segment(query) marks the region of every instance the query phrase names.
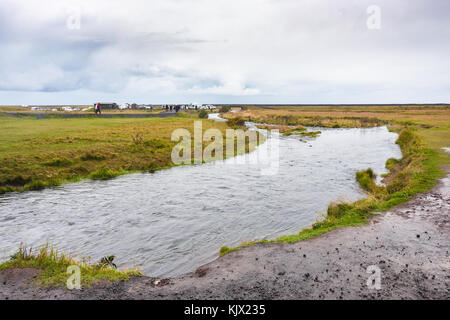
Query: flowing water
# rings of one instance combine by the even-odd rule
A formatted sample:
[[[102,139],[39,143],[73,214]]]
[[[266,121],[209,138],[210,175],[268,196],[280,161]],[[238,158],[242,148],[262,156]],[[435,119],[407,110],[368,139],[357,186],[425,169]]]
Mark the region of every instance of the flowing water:
[[[5,259],[16,250],[20,242],[35,247],[48,242],[67,253],[90,256],[94,262],[106,255],[115,255],[118,266],[139,267],[145,274],[155,276],[177,276],[194,270],[201,265],[215,259],[222,245],[235,246],[249,240],[271,238],[296,233],[312,224],[327,207],[330,202],[340,200],[353,201],[365,196],[355,180],[355,171],[371,167],[378,174],[385,173],[384,163],[390,157],[401,158],[401,152],[395,143],[396,134],[389,132],[386,127],[362,129],[323,129],[319,137],[302,142],[297,136],[279,137],[279,171],[273,175],[261,175],[261,168],[254,164],[235,164],[233,159],[198,165],[177,167],[152,173],[130,174],[106,181],[86,181],[34,192],[12,193],[0,196],[0,258]],[[249,157],[261,156],[261,145]]]

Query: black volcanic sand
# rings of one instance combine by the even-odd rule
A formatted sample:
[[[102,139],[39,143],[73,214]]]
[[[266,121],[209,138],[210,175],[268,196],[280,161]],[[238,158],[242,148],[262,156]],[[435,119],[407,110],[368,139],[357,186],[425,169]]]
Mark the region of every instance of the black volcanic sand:
[[[159,279],[148,277],[135,277],[126,282],[104,283],[78,291],[61,288],[39,288],[33,285],[32,281],[39,271],[32,269],[0,271],[0,299],[450,299],[450,293],[450,174],[431,191],[423,194],[410,202],[374,218],[365,226],[338,229],[313,239],[293,244],[271,244],[252,246],[229,254],[201,267],[194,273],[181,278]],[[377,265],[381,270],[381,290],[369,289],[366,284],[369,275],[365,269],[370,265]]]

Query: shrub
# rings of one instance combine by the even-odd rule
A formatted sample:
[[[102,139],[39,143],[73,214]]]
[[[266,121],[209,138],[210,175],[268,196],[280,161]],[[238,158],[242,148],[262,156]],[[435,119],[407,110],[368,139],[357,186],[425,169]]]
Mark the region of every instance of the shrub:
[[[208,112],[206,110],[202,109],[199,113],[199,118],[205,119],[208,118]]]
[[[370,192],[374,192],[376,189],[376,185],[374,181],[373,180],[376,176],[371,168],[368,169],[364,171],[360,171],[356,172],[356,178],[360,185],[363,189]]]
[[[24,186],[24,189],[27,190],[34,190],[32,191],[38,190],[42,190],[47,187],[49,186],[49,184],[39,180],[34,180],[36,181],[33,181]]]
[[[23,186],[25,185],[31,181],[30,177],[25,177],[21,175],[15,175],[17,176],[9,177],[8,177],[1,182],[0,185],[9,186]]]
[[[4,194],[8,192],[11,192],[15,190],[14,187],[9,186],[7,187],[0,187],[0,194]]]
[[[352,207],[350,204],[346,203],[341,203],[335,204],[337,203],[331,203],[328,207],[327,211],[327,215],[330,217],[339,218],[345,215],[348,211],[352,209]]]

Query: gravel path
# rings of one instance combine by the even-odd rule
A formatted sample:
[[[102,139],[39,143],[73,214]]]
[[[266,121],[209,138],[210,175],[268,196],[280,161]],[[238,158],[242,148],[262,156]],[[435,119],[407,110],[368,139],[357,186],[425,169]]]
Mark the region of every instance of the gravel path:
[[[0,299],[450,299],[450,174],[431,191],[421,195],[408,203],[374,218],[365,226],[338,229],[313,239],[293,244],[274,244],[253,246],[227,255],[199,268],[196,272],[181,278],[161,279],[146,277],[136,277],[127,282],[107,283],[77,291],[62,289],[37,288],[30,283],[39,271],[31,269],[0,271]],[[370,275],[365,271],[372,264],[381,269],[381,290],[369,289],[365,283]]]

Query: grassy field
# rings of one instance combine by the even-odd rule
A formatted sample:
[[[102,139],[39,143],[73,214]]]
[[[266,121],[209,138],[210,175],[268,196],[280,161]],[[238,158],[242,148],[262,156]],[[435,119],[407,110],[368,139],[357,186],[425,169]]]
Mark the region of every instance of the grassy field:
[[[0,192],[39,189],[69,181],[76,181],[84,178],[103,179],[134,171],[150,171],[172,166],[170,155],[175,142],[169,141],[173,129],[184,128],[192,132],[194,121],[199,120],[195,113],[187,113],[175,118],[118,119],[54,119],[38,120],[8,117],[0,114]],[[268,242],[295,242],[311,238],[337,228],[364,224],[374,213],[385,210],[409,200],[419,193],[430,190],[445,173],[444,168],[450,166],[450,156],[441,149],[450,146],[450,111],[448,107],[384,107],[360,107],[272,108],[266,109],[250,107],[246,110],[236,113],[224,113],[225,117],[233,120],[228,123],[203,120],[203,130],[213,127],[221,130],[242,125],[244,119],[267,124],[260,127],[271,128],[270,124],[280,124],[282,133],[289,135],[305,133],[304,126],[341,127],[365,127],[385,125],[400,135],[397,142],[402,151],[403,159],[390,159],[385,163],[390,172],[385,178],[386,186],[375,186],[373,173],[370,169],[355,173],[355,178],[367,192],[367,198],[353,203],[332,203],[320,221],[296,234],[269,240],[247,242],[236,248],[221,247],[220,255],[251,245]],[[119,271],[111,268],[82,263],[46,247],[34,255],[21,248],[9,261],[0,264],[0,269],[34,267],[44,270],[38,278],[40,284],[63,285],[67,276],[65,272],[68,265],[75,263],[83,268],[83,274],[89,275],[82,280],[89,284],[100,279],[115,280],[125,280],[139,271]]]
[[[136,171],[152,171],[173,166],[171,159],[172,148],[177,142],[171,142],[171,134],[175,129],[184,128],[193,133],[194,121],[199,121],[195,114],[186,114],[179,117],[159,118],[116,118],[104,119],[100,118],[46,119],[39,120],[6,116],[0,113],[0,193],[27,190],[36,190],[86,178],[105,179]],[[217,128],[224,134],[228,127],[228,123],[202,119],[203,132],[210,128]]]
[[[337,228],[364,224],[374,213],[387,210],[411,199],[419,193],[428,191],[436,184],[438,179],[444,176],[450,166],[450,155],[441,148],[450,147],[450,109],[446,107],[384,107],[336,107],[294,108],[275,107],[266,109],[251,107],[241,112],[224,114],[224,118],[234,118],[239,117],[267,125],[276,124],[282,125],[283,131],[288,132],[287,125],[291,126],[346,127],[366,127],[388,125],[389,129],[398,133],[399,137],[396,142],[401,149],[403,157],[399,159],[388,159],[385,166],[390,171],[384,178],[385,186],[379,186],[374,183],[375,176],[369,167],[366,171],[355,172],[355,178],[367,193],[367,198],[351,203],[331,203],[323,218],[297,234],[284,236],[274,240],[266,240],[247,242],[236,248],[222,247],[220,251],[220,255],[251,245],[270,242],[295,242],[311,238]]]

